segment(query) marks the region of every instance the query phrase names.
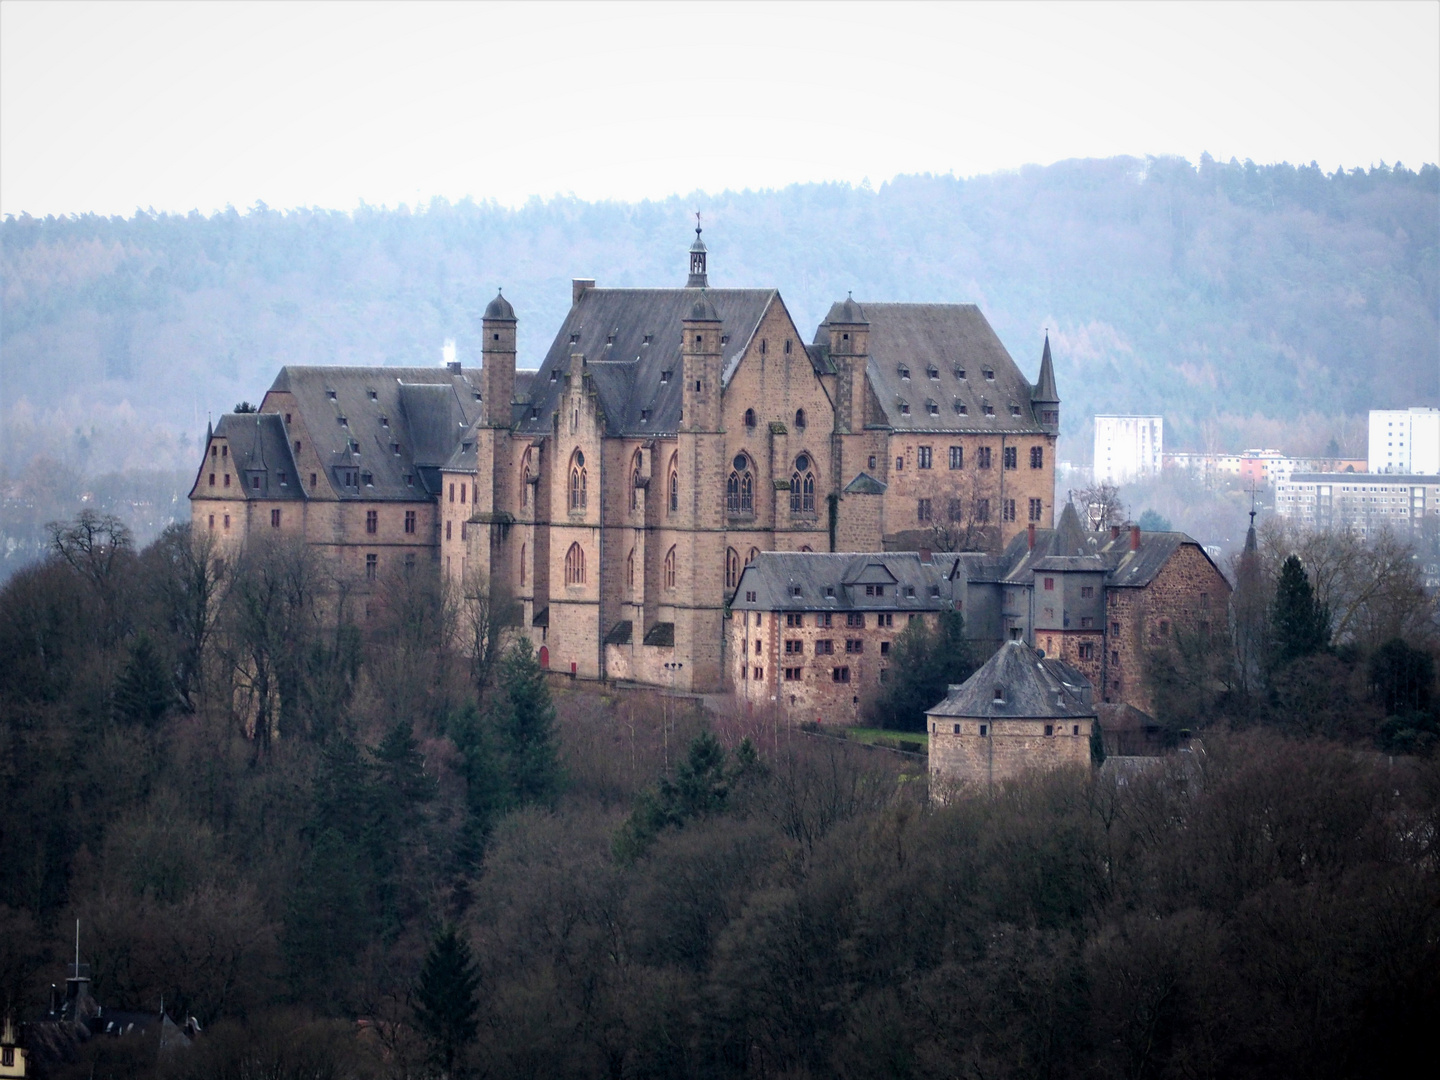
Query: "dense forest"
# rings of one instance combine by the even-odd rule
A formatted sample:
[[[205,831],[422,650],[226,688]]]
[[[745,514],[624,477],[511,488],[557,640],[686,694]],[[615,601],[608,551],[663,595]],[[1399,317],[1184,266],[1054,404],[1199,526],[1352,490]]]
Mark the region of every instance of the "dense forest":
[[[96,996],[105,1006],[196,1017],[203,1030],[195,1045],[162,1061],[162,1077],[919,1077],[1390,1077],[1415,1058],[1440,995],[1440,777],[1435,610],[1400,547],[1268,533],[1244,565],[1229,626],[1175,627],[1154,685],[1167,734],[1199,733],[1203,741],[1137,772],[1109,762],[931,802],[923,760],[687,701],[550,678],[504,633],[512,609],[502,596],[462,605],[422,569],[357,591],[300,547],[260,545],[229,561],[179,525],[139,550],[121,522],[91,514],[50,528],[51,554],[0,587],[0,1008],[34,1020],[63,972],[77,917]],[[155,1042],[137,1037],[50,1045],[43,1075],[55,1080],[157,1076]],[[919,681],[951,677],[920,659],[908,668]]]
[[[186,469],[208,415],[263,393],[281,364],[435,364],[447,338],[473,363],[477,314],[500,285],[518,310],[522,366],[537,364],[568,305],[571,276],[589,276],[614,287],[682,284],[693,208],[703,212],[717,286],[776,286],[806,333],[838,298],[978,302],[1025,371],[1033,375],[1048,326],[1066,411],[1067,457],[1088,460],[1088,418],[1096,411],[1162,411],[1175,444],[1291,439],[1290,452],[1320,451],[1342,427],[1322,422],[1378,407],[1440,403],[1440,168],[1379,167],[1326,174],[1318,168],[1216,162],[1207,156],[1197,166],[1175,158],[1079,160],[965,180],[949,176],[901,176],[877,188],[819,184],[631,204],[536,200],[518,210],[473,201],[357,211],[233,209],[207,217],[139,212],[133,217],[6,218],[0,226],[0,463],[14,474],[39,453],[88,475],[131,469]]]

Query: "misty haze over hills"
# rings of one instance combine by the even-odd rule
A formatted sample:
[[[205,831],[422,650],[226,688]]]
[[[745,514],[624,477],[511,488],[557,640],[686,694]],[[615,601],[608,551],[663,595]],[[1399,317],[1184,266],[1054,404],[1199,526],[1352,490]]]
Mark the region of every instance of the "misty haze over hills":
[[[536,200],[520,209],[436,201],[421,209],[277,212],[259,205],[244,213],[7,219],[0,226],[3,320],[0,327],[0,465],[13,476],[39,454],[82,474],[151,469],[189,470],[208,415],[261,397],[282,364],[438,364],[447,337],[467,364],[477,362],[478,313],[500,285],[520,316],[521,366],[537,366],[569,304],[571,277],[595,277],[603,287],[681,285],[694,208],[702,210],[716,286],[776,286],[802,328],[814,327],[834,299],[978,302],[1025,373],[1033,379],[1048,326],[1065,410],[1062,458],[1089,459],[1089,418],[1097,411],[1155,411],[1166,415],[1168,445],[1238,444],[1262,438],[1294,453],[1323,451],[1332,437],[1361,452],[1358,416],[1371,407],[1440,404],[1440,169],[1379,168],[1326,175],[1319,168],[1217,163],[1206,157],[1197,167],[1179,159],[1088,159],[971,179],[907,175],[872,190],[828,183],[632,204]]]

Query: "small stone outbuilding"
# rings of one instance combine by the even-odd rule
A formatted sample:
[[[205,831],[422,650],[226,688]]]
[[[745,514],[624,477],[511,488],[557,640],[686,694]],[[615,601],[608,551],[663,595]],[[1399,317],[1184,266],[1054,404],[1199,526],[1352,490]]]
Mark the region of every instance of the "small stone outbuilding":
[[[990,785],[1020,776],[1030,769],[1089,764],[1096,713],[1091,682],[1075,667],[1063,660],[1048,658],[1018,639],[1006,643],[963,684],[952,686],[945,699],[927,711],[931,789],[937,799],[958,786]]]

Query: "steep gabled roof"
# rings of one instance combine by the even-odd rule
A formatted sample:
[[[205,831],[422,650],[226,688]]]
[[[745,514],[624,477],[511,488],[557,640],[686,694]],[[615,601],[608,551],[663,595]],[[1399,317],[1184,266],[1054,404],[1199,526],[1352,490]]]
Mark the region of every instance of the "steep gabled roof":
[[[231,467],[235,469],[241,492],[246,499],[302,499],[306,496],[299,479],[282,417],[274,414],[245,413],[223,415],[214,430],[213,437],[226,439],[229,448]],[[233,489],[224,491],[225,495],[233,498],[237,495]],[[201,472],[211,471],[207,457]],[[252,479],[259,479],[259,488],[253,485]]]
[[[674,433],[679,427],[684,371],[682,355],[682,321],[690,316],[701,295],[697,289],[615,289],[587,288],[571,308],[530,386],[519,429],[540,434],[550,430],[551,416],[558,408],[573,353],[586,357],[586,373],[598,397],[609,435]],[[721,319],[723,369],[730,372],[778,293],[771,289],[706,289],[703,297]]]
[[[1093,689],[1088,679],[1076,668],[1062,660],[1046,658],[1020,640],[1007,642],[963,684],[952,686],[945,699],[926,712],[928,716],[988,719],[1065,719],[1094,717]]]
[[[1097,570],[1106,573],[1105,584],[1112,587],[1144,587],[1151,583],[1170,559],[1185,545],[1193,546],[1209,559],[1202,546],[1189,535],[1179,532],[1142,532],[1138,550],[1131,551],[1131,529],[1121,529],[1117,538],[1106,531],[1092,532],[1083,528],[1071,504],[1066,504],[1057,529],[1036,530],[1034,548],[1029,547],[1027,535],[1023,533],[1013,538],[1002,556],[1006,568],[1004,581],[1027,585],[1034,571],[1048,569],[1058,571]]]
[[[464,373],[441,367],[430,368],[288,366],[281,369],[269,392],[292,394],[311,446],[325,467],[325,476],[339,497],[405,501],[425,499],[434,490],[439,468],[449,460],[466,429],[480,416],[479,388]],[[336,484],[335,469],[353,469],[371,478],[371,484],[348,490]],[[268,394],[262,409],[269,415],[285,412]]]
[[[1032,412],[1031,388],[976,304],[904,304],[867,302],[860,306],[869,325],[867,378],[890,427],[901,430],[984,433],[1044,433]],[[828,346],[830,323],[844,323],[848,317],[842,302],[834,304],[816,333],[815,344]],[[928,378],[928,367],[936,368],[937,379]],[[937,404],[937,413],[931,416],[929,402]],[[994,416],[985,415],[985,405],[993,407]],[[967,409],[963,414],[956,410],[957,401]],[[986,369],[994,373],[993,381],[984,377]],[[909,379],[902,377],[901,367],[909,370]],[[964,380],[956,377],[957,369],[965,372]],[[902,402],[909,405],[908,416],[902,409]]]

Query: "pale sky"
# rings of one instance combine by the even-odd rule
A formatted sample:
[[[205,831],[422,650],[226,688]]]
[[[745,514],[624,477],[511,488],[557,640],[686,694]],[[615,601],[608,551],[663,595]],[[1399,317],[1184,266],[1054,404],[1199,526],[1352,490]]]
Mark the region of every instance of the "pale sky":
[[[469,197],[512,205],[560,194],[625,201],[812,181],[881,182],[903,172],[978,174],[1077,157],[1172,154],[1344,166],[1440,162],[1440,3],[1121,4],[736,4],[40,3],[5,0],[0,5],[0,214],[131,213],[139,206],[178,212],[247,206],[351,208]]]

